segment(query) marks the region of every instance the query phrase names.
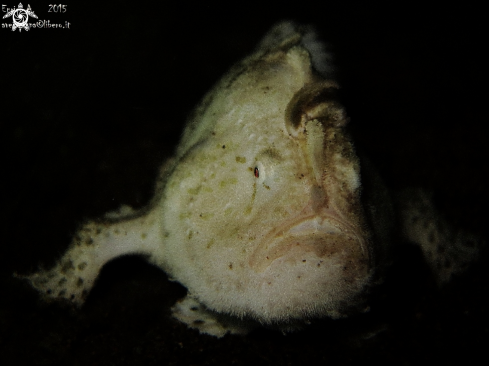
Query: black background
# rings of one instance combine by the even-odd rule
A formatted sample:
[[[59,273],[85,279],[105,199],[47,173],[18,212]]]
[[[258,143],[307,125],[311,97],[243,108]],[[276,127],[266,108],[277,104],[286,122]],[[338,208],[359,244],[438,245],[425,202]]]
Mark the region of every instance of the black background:
[[[121,258],[106,265],[85,306],[76,312],[58,304],[43,305],[31,289],[11,277],[12,272],[30,273],[40,264],[49,265],[64,251],[80,220],[96,217],[125,203],[140,208],[150,199],[158,166],[170,155],[178,141],[186,116],[201,97],[233,63],[247,54],[271,25],[282,19],[293,19],[300,23],[313,24],[335,52],[344,103],[351,118],[352,132],[359,145],[369,154],[391,187],[422,186],[434,192],[435,202],[451,223],[487,238],[489,192],[486,91],[486,14],[469,4],[432,6],[400,2],[383,5],[367,2],[345,4],[301,2],[281,6],[201,3],[141,2],[68,3],[66,14],[48,13],[48,2],[29,2],[36,15],[53,23],[69,21],[72,29],[32,29],[28,32],[0,28],[0,145],[2,161],[0,179],[1,224],[0,251],[0,365],[47,364],[93,365],[330,364],[356,364],[368,362],[393,365],[471,363],[484,353],[489,341],[487,265],[489,260],[485,249],[470,270],[438,290],[415,249],[401,249],[384,287],[373,297],[371,313],[345,321],[325,322],[293,335],[260,329],[245,337],[228,336],[220,340],[200,334],[171,319],[169,307],[186,292],[182,286],[167,281],[166,274],[137,258]],[[16,2],[1,1],[11,8]]]

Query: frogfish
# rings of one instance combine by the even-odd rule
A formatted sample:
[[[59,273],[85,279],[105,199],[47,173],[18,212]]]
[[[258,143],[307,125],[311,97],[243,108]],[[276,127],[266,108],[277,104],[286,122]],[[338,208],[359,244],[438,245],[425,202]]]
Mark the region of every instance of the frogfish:
[[[172,307],[174,318],[201,332],[219,337],[228,333],[243,334],[259,324],[285,330],[297,329],[317,318],[341,318],[367,309],[369,291],[381,278],[392,247],[396,244],[400,233],[405,240],[419,245],[438,282],[444,283],[477,254],[476,237],[452,229],[437,212],[426,193],[414,188],[395,199],[368,160],[360,157],[348,132],[349,118],[338,96],[339,85],[335,79],[330,53],[311,27],[285,21],[276,25],[265,35],[252,54],[233,66],[204,97],[189,117],[180,142],[173,156],[163,164],[155,186],[154,197],[145,209],[135,210],[127,206],[81,225],[66,252],[53,268],[20,277],[26,280],[47,299],[56,299],[82,306],[104,265],[116,257],[127,255],[141,255],[187,289],[187,296]]]

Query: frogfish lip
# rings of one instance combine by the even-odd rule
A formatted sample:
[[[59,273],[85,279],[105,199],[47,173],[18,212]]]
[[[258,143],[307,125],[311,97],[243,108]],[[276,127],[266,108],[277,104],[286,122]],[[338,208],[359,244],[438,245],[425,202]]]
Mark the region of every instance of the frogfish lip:
[[[366,248],[366,240],[361,229],[344,220],[336,215],[315,215],[300,217],[290,222],[285,223],[279,227],[269,232],[262,240],[250,258],[250,265],[256,272],[262,272],[278,258],[286,258],[288,263],[299,262],[305,253],[313,254],[320,260],[326,260],[335,256],[342,256],[344,261],[367,263],[369,259],[369,254]]]

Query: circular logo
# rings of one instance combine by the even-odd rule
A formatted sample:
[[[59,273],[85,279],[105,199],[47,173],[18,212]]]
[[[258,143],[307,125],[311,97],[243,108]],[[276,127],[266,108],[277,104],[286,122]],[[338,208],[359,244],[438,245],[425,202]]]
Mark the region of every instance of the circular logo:
[[[4,19],[8,17],[12,17],[13,23],[12,28],[12,32],[19,28],[19,32],[24,28],[27,32],[30,28],[30,25],[28,23],[29,15],[37,19],[37,15],[33,12],[29,4],[25,10],[20,2],[17,9],[11,9],[7,14],[3,16]]]
[[[17,9],[13,12],[12,17],[14,25],[18,28],[20,27],[24,28],[27,25],[28,17],[27,11],[23,9]]]

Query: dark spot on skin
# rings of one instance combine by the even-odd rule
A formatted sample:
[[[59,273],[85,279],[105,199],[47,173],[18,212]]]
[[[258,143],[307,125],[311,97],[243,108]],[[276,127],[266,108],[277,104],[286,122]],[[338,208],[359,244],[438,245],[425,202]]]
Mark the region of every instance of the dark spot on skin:
[[[76,283],[77,288],[78,287],[81,287],[82,286],[84,281],[83,278],[79,277]]]
[[[62,274],[66,274],[67,272],[75,269],[74,265],[73,264],[72,260],[68,260],[62,265],[60,271]]]
[[[75,242],[77,246],[80,246],[82,242],[82,238],[81,237],[79,234],[77,234],[74,239],[75,239]]]
[[[304,259],[301,261],[304,263],[307,261]]]
[[[198,307],[194,306],[189,309],[192,311],[197,311],[200,309]]]
[[[83,270],[87,267],[87,263],[85,262],[83,262],[78,265],[78,270],[82,271]]]
[[[92,238],[90,238],[92,237],[88,238],[85,242],[86,245],[90,245],[94,243],[92,242],[94,242]]]
[[[65,295],[66,294],[66,290],[64,289],[62,290],[58,293],[58,297],[61,297]]]
[[[193,321],[193,324],[196,325],[201,325],[205,323],[205,321],[201,320],[197,320]]]
[[[300,277],[302,276],[297,276],[298,279],[302,278]]]
[[[224,145],[222,145],[222,147],[224,150],[226,146]]]
[[[102,231],[102,230],[100,227],[96,229],[96,234],[100,234]]]
[[[58,286],[61,286],[67,282],[67,280],[64,276],[64,278],[60,279],[58,283]]]
[[[233,268],[233,264],[231,263],[227,266],[230,267],[228,268],[232,270]]]
[[[276,160],[281,161],[283,160],[280,154],[277,149],[273,148],[267,148],[261,153],[264,155],[270,158]]]

